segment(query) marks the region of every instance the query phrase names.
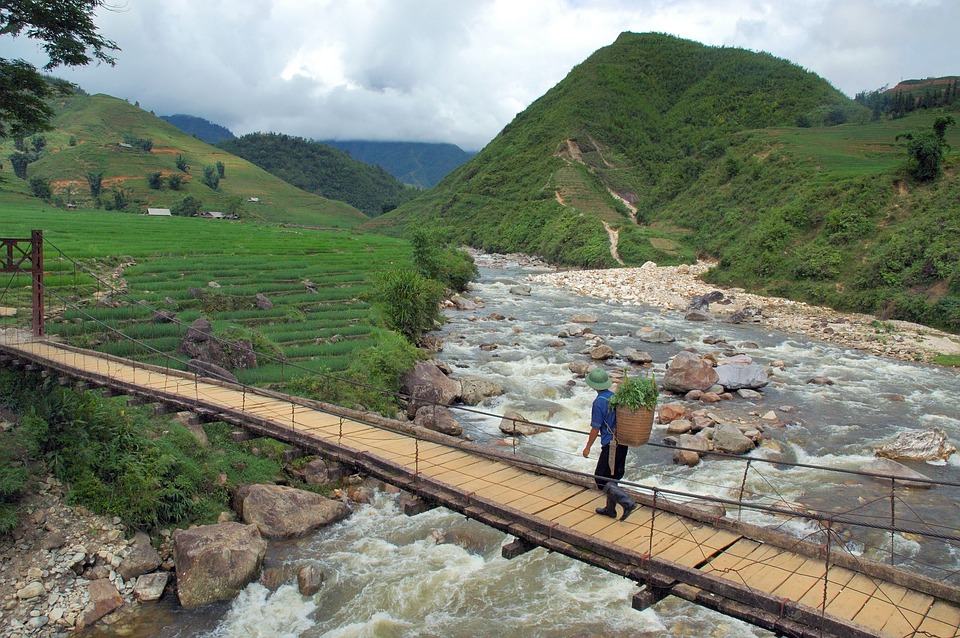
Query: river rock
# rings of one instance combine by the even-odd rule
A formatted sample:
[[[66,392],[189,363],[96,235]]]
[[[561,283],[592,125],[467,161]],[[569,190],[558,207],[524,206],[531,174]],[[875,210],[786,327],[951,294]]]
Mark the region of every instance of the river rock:
[[[117,569],[117,573],[126,581],[131,580],[155,570],[162,564],[162,560],[157,550],[153,548],[149,537],[144,533],[140,532],[135,535],[133,543],[128,553],[124,558]]]
[[[317,565],[307,565],[300,568],[297,573],[298,590],[302,596],[312,596],[318,592],[322,586],[324,581],[324,574]]]
[[[686,419],[677,419],[670,422],[667,428],[667,433],[675,435],[680,434],[685,434],[691,431],[693,426],[692,422]]]
[[[718,382],[718,376],[712,365],[692,352],[682,351],[672,358],[664,378],[664,389],[683,394],[691,390],[706,390]]]
[[[46,589],[42,583],[38,581],[34,581],[21,588],[16,591],[17,598],[21,600],[27,600],[35,598],[46,593]]]
[[[450,300],[453,306],[458,310],[464,311],[469,310],[475,310],[477,306],[474,302],[461,296],[457,294],[452,296]]]
[[[706,311],[700,310],[690,310],[685,313],[684,318],[686,321],[702,322],[712,321],[712,315]]]
[[[861,469],[866,472],[895,477],[897,486],[915,488],[928,489],[934,486],[930,483],[920,482],[915,480],[911,481],[910,479],[928,479],[928,477],[894,460],[887,458],[877,458],[864,465]],[[877,480],[885,480],[878,477]]]
[[[256,579],[265,555],[267,543],[261,536],[257,526],[230,522],[177,531],[173,533],[175,563],[177,567],[177,591],[180,602],[184,607],[193,607],[221,600],[231,600],[250,582]]]
[[[401,391],[409,397],[407,408],[407,414],[409,418],[414,418],[418,409],[424,405],[434,404],[449,405],[453,403],[460,394],[460,384],[446,376],[436,365],[430,362],[417,362],[413,369],[405,374],[401,382]]]
[[[169,572],[161,571],[142,575],[137,578],[133,589],[134,598],[141,603],[154,602],[158,601],[162,596],[169,579]]]
[[[575,361],[568,364],[568,368],[572,373],[578,377],[585,377],[593,367],[591,363],[584,361]]]
[[[578,314],[571,317],[570,321],[577,324],[590,324],[597,323],[599,319],[595,316],[586,314]]]
[[[593,360],[606,360],[614,356],[615,352],[610,346],[603,344],[595,347],[590,350],[590,355]]]
[[[77,628],[87,627],[123,605],[124,601],[116,587],[107,577],[91,581],[89,588],[89,603]]]
[[[501,385],[483,378],[475,376],[466,376],[459,379],[461,389],[460,392],[460,398],[463,403],[473,406],[480,405],[486,399],[490,397],[502,395],[505,391]]]
[[[875,451],[876,456],[895,459],[930,461],[935,460],[947,460],[957,449],[948,441],[945,432],[941,429],[936,427],[931,430],[911,430],[902,432],[891,442],[883,445]]]
[[[514,295],[521,296],[530,296],[532,291],[531,286],[523,284],[525,285],[519,285],[513,286],[509,288],[509,292]]]
[[[622,357],[631,363],[641,365],[652,363],[653,359],[651,355],[644,351],[639,351],[633,348],[627,348],[621,355]]]
[[[713,441],[714,447],[717,451],[732,454],[743,454],[755,447],[754,441],[744,435],[737,426],[730,424],[718,424],[714,430]]]
[[[452,436],[462,436],[462,427],[449,409],[443,406],[427,405],[418,409],[414,419],[414,423],[427,429]]]
[[[257,293],[255,296],[255,304],[259,309],[263,310],[267,310],[273,308],[273,304],[265,295],[261,293]]]
[[[638,331],[635,336],[641,341],[649,343],[671,343],[676,340],[674,336],[667,331],[659,330],[648,332]]]
[[[728,391],[734,391],[742,389],[757,389],[766,386],[769,382],[768,376],[762,366],[753,362],[751,358],[745,355],[738,355],[720,361],[715,370],[718,377],[718,384]]]
[[[724,297],[723,293],[717,289],[708,293],[694,297],[687,305],[686,310],[690,311],[695,310],[700,310],[704,311],[708,310],[710,303],[722,301]]]
[[[692,467],[696,466],[700,461],[700,456],[698,453],[688,450],[678,450],[674,453],[673,460],[674,464]]]
[[[427,334],[420,337],[417,342],[419,348],[431,355],[439,353],[443,350],[443,340],[439,337],[433,334]]]
[[[682,419],[687,417],[689,413],[684,405],[677,403],[669,403],[660,406],[658,409],[658,422],[662,424],[667,424],[677,419]]]
[[[517,436],[528,436],[549,431],[549,428],[529,423],[523,415],[515,411],[507,411],[504,415],[499,425],[499,429],[506,434]]]
[[[763,394],[754,390],[746,388],[737,390],[737,394],[742,398],[750,400],[758,400],[763,399]]]
[[[284,539],[296,537],[347,517],[350,513],[349,508],[342,502],[324,497],[315,493],[279,485],[249,485],[238,490],[237,498],[241,506],[239,514],[244,522],[256,526],[262,536],[269,539]]]

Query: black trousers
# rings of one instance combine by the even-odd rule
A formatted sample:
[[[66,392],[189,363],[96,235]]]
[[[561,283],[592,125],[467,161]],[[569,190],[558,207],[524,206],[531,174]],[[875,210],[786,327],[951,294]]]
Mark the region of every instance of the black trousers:
[[[612,480],[619,480],[624,476],[625,470],[625,464],[628,448],[628,446],[616,445],[613,472],[611,472],[609,458],[610,448],[616,444],[612,444],[602,446],[600,456],[595,471],[595,478],[598,488],[602,490],[605,484]]]

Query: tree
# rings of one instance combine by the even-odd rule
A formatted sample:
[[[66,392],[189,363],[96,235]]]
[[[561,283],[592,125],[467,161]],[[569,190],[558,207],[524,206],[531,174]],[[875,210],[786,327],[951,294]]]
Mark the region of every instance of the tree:
[[[175,204],[171,209],[172,214],[180,216],[192,217],[198,215],[202,207],[202,202],[198,199],[192,196],[187,196]]]
[[[16,177],[25,180],[27,172],[27,166],[30,162],[29,158],[25,153],[15,152],[14,154],[8,155]]]
[[[219,178],[221,179],[225,178],[225,164],[221,161],[216,161],[216,167]]]
[[[105,4],[104,0],[1,0],[0,5],[0,36],[24,36],[40,41],[49,58],[43,69],[48,71],[59,66],[85,66],[95,59],[112,65],[116,62],[109,52],[119,50],[115,43],[102,37],[98,32],[93,20],[94,11]],[[53,112],[45,100],[54,94],[54,89],[35,67],[25,61],[0,58],[0,137],[15,136],[47,129]]]
[[[181,189],[183,179],[181,175],[177,173],[173,173],[167,177],[168,186],[171,190],[178,191]]]
[[[204,173],[203,182],[210,188],[214,190],[218,189],[220,177],[215,166],[206,165],[204,168]]]
[[[413,270],[393,269],[378,274],[374,280],[373,304],[380,312],[387,327],[401,334],[413,344],[424,333],[434,328],[441,319],[439,305],[443,298],[442,286],[434,280],[425,278]]]
[[[45,200],[49,200],[52,196],[52,191],[51,186],[48,180],[40,176],[34,176],[29,181],[31,192],[35,197]]]
[[[148,175],[148,182],[151,189],[157,190],[162,189],[164,182],[163,178],[162,173],[158,172],[153,172]]]
[[[182,155],[178,154],[176,158],[176,167],[181,171],[185,173],[189,172],[189,166],[185,159]]]
[[[47,141],[45,137],[41,135],[34,135],[31,139],[31,143],[34,149],[35,153],[40,154],[45,147],[47,143]]]
[[[87,172],[86,175],[92,197],[96,199],[100,196],[102,186],[103,172]]]
[[[896,140],[907,139],[907,152],[913,163],[912,173],[918,181],[932,181],[939,176],[945,151],[948,146],[945,140],[945,132],[948,127],[955,125],[955,119],[951,116],[941,116],[936,118],[931,130],[918,132],[910,131],[896,135]]]

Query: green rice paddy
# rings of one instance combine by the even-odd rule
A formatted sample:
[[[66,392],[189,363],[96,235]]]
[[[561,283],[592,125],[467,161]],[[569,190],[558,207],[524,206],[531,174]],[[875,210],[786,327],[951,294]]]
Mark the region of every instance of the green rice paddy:
[[[210,320],[217,334],[237,329],[251,331],[282,354],[281,359],[262,353],[255,369],[234,371],[243,382],[259,384],[275,384],[312,370],[343,371],[359,350],[377,344],[368,299],[373,274],[391,265],[410,265],[409,244],[396,239],[350,231],[293,229],[261,224],[189,218],[155,218],[107,211],[67,212],[27,203],[0,191],[0,237],[29,237],[32,229],[44,230],[46,331],[70,343],[137,360],[184,369],[186,356],[177,352],[188,326],[200,316]],[[0,306],[16,308],[18,316],[1,320],[27,328],[30,315],[30,277],[6,274],[0,288]],[[176,313],[174,323],[157,320],[159,311]],[[273,307],[260,309],[255,302],[258,294],[269,300]]]

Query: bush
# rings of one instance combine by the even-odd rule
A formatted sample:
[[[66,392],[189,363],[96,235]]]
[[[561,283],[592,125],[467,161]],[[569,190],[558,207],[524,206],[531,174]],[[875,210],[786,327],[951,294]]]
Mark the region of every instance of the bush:
[[[150,188],[156,190],[162,189],[164,182],[161,172],[153,172],[148,175],[148,183]]]
[[[47,179],[39,176],[35,176],[29,179],[29,184],[31,192],[34,196],[47,201],[52,197],[52,191],[50,183]]]
[[[202,202],[198,199],[192,196],[186,196],[175,204],[171,209],[171,213],[174,215],[189,217],[195,216],[199,214],[202,208]]]
[[[388,328],[397,331],[413,343],[423,334],[432,329],[441,319],[439,305],[443,299],[443,289],[438,282],[424,277],[414,270],[393,269],[378,274],[375,279],[372,300]]]

